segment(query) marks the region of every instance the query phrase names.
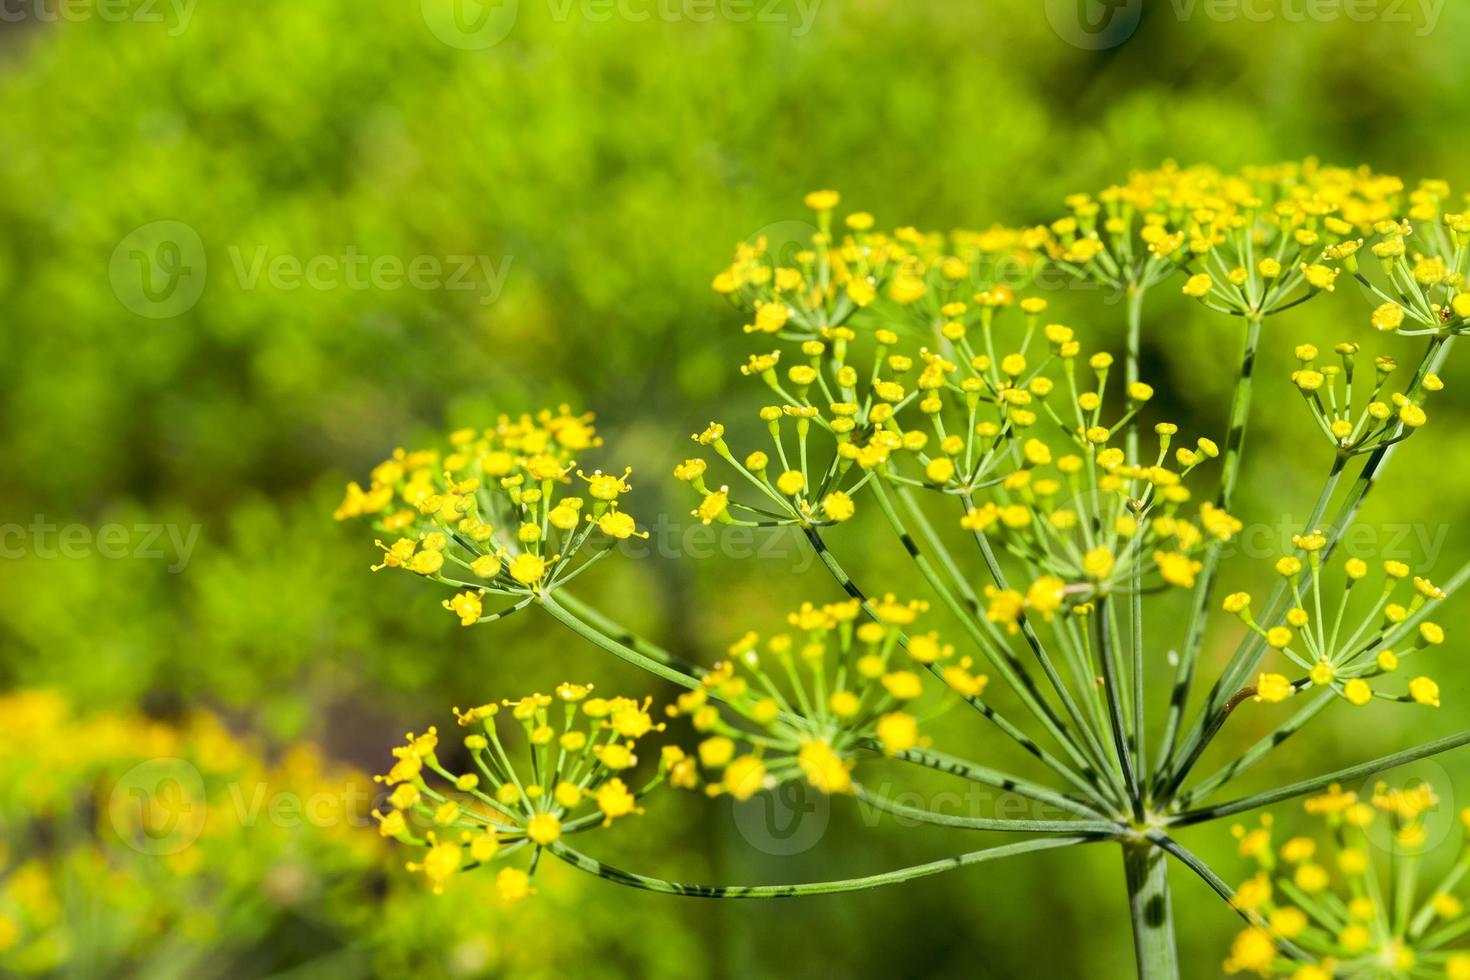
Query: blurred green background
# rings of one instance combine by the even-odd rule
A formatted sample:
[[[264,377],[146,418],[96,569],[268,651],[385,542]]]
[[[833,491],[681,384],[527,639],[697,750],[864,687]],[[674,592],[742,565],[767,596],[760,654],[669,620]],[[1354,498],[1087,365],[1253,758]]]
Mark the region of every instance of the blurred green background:
[[[743,630],[771,622],[804,587],[814,600],[838,596],[790,540],[762,555],[699,559],[681,529],[690,502],[667,475],[688,432],[760,401],[734,370],[749,348],[737,315],[708,288],[739,239],[806,219],[801,194],[828,185],[887,224],[940,229],[1049,221],[1068,192],[1096,189],[1167,158],[1229,167],[1306,156],[1470,185],[1460,137],[1470,8],[1382,2],[1368,19],[1327,4],[1123,4],[1111,36],[1078,30],[1095,0],[998,0],[969,4],[907,0],[762,0],[754,5],[510,0],[478,10],[473,2],[67,5],[3,0],[0,49],[0,523],[28,528],[0,565],[0,685],[58,688],[89,709],[138,707],[162,717],[205,705],[274,744],[313,739],[342,761],[376,771],[404,728],[444,722],[448,708],[582,678],[635,692],[649,685],[533,616],[466,632],[409,576],[369,575],[370,541],[330,519],[341,488],[396,446],[560,400],[597,411],[608,442],[597,463],[635,466],[634,513],[678,521],[667,557],[604,563],[586,586],[651,634],[706,662]],[[1036,856],[880,892],[781,905],[676,902],[593,883],[576,892],[589,907],[621,909],[615,922],[566,907],[557,928],[598,930],[666,955],[609,958],[598,969],[615,975],[814,976],[1124,976],[1132,963],[1116,853]],[[944,833],[869,826],[840,801],[814,846],[793,855],[753,851],[728,805],[672,798],[635,830],[599,843],[608,859],[636,856],[656,874],[734,881],[852,875],[968,848]],[[1247,520],[1303,519],[1328,462],[1287,379],[1293,343],[1367,337],[1364,299],[1347,288],[1269,324],[1245,481]],[[1427,530],[1442,578],[1470,553],[1470,444],[1461,438],[1463,358],[1454,360],[1444,395],[1366,515],[1385,543],[1399,524]],[[1146,312],[1145,373],[1186,431],[1221,432],[1235,336],[1167,286]],[[1451,730],[1470,690],[1453,638],[1470,616],[1448,612],[1441,714],[1374,708],[1372,731],[1341,708],[1278,760],[1277,772],[1301,777]],[[187,545],[164,558],[43,555],[31,525],[169,524]],[[1201,885],[1175,874],[1189,975],[1214,975],[1236,920]],[[1075,291],[1054,297],[1059,316],[1096,344],[1120,335],[1121,309]],[[181,270],[182,290],[162,303],[136,293],[136,251]],[[947,723],[947,747],[984,761],[995,735],[958,715]],[[851,532],[844,558],[903,584],[904,565]],[[1235,875],[1228,834],[1218,825],[1187,840]],[[157,252],[158,221],[188,226],[180,254]],[[513,942],[517,912],[488,909],[497,937]],[[473,975],[476,966],[447,958],[423,970]],[[1245,718],[1231,736],[1242,741],[1266,729]],[[420,282],[390,274],[422,257]],[[319,256],[314,282],[289,278]],[[1404,361],[1418,355],[1407,341],[1387,342]],[[1464,776],[1470,757],[1440,762]]]

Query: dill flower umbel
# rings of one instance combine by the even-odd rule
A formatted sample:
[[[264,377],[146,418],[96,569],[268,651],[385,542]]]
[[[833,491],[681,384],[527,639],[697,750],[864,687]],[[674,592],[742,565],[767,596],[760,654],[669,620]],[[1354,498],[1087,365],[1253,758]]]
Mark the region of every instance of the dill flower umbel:
[[[1277,828],[1268,814],[1252,830],[1238,824],[1233,828],[1241,855],[1252,859],[1259,870],[1234,891],[1233,905],[1253,923],[1234,940],[1225,971],[1318,980],[1334,977],[1470,977],[1470,951],[1454,947],[1470,930],[1461,888],[1470,859],[1464,840],[1449,872],[1425,880],[1428,820],[1439,808],[1439,799],[1427,782],[1394,789],[1380,782],[1367,799],[1333,784],[1325,794],[1305,800],[1305,812],[1320,821],[1320,829],[1276,843]],[[1469,810],[1461,812],[1460,821],[1470,825]]]
[[[977,697],[989,678],[972,672],[970,658],[956,658],[952,645],[942,643],[935,632],[908,635],[903,630],[928,608],[924,602],[901,602],[889,594],[874,604],[872,618],[863,621],[863,605],[858,599],[818,606],[807,602],[787,617],[792,630],[763,638],[751,631],[730,647],[729,659],[714,666],[698,688],[682,695],[667,709],[670,717],[688,717],[701,739],[691,756],[699,760],[709,795],[727,794],[742,800],[790,779],[802,779],[822,793],[852,792],[851,768],[864,752],[894,755],[928,744],[920,732],[916,706],[926,689],[921,674],[931,672],[962,693]],[[693,786],[694,772],[678,782]]]
[[[375,814],[382,835],[423,849],[420,858],[406,867],[422,874],[436,893],[442,893],[459,871],[504,860],[527,849],[533,856],[543,848],[555,848],[564,835],[577,834],[643,811],[638,802],[668,775],[667,765],[636,789],[631,785],[639,741],[665,727],[651,718],[649,700],[593,697],[591,685],[563,683],[553,695],[536,694],[455,711],[459,726],[471,732],[460,740],[467,760],[463,773],[452,773],[439,758],[439,730],[407,735],[405,744],[393,750],[395,764],[376,780],[391,788],[385,809]],[[531,892],[529,871],[505,864],[495,876],[503,899],[518,900]],[[526,742],[525,761],[516,762],[502,740],[496,722],[503,708]]]
[[[1253,693],[1257,700],[1277,702],[1299,692],[1321,687],[1353,705],[1364,705],[1375,699],[1440,706],[1439,686],[1430,678],[1419,674],[1406,682],[1402,693],[1392,694],[1377,687],[1379,679],[1400,671],[1417,652],[1444,642],[1444,629],[1427,619],[1431,603],[1443,598],[1445,593],[1424,577],[1411,577],[1407,564],[1388,560],[1381,565],[1379,589],[1363,584],[1370,576],[1369,566],[1360,558],[1345,559],[1340,598],[1324,617],[1324,591],[1321,554],[1327,540],[1319,531],[1295,536],[1296,551],[1277,560],[1274,571],[1287,582],[1293,603],[1277,624],[1259,624],[1251,613],[1251,598],[1245,593],[1231,594],[1224,602],[1225,610],[1238,616],[1258,637],[1288,660],[1302,676],[1292,679],[1277,673],[1261,673]]]
[[[1371,567],[1339,546],[1399,445],[1427,421],[1424,406],[1470,309],[1464,286],[1470,228],[1439,181],[1407,192],[1400,178],[1310,161],[1230,171],[1165,164],[1097,193],[1068,196],[1069,214],[1045,226],[940,234],[902,226],[888,232],[865,210],[839,215],[840,193],[814,190],[815,234],[787,256],[760,239],[741,243],[712,288],[741,313],[752,346],[740,372],[765,388],[757,418],[707,422],[672,475],[690,489],[692,517],[706,524],[797,528],[846,598],[802,604],[776,633],[745,633],[713,667],[684,661],[563,588],[595,559],[584,546],[593,527],[609,540],[638,532],[619,505],[627,477],[576,471],[593,503],[559,495],[573,473],[572,454],[596,442],[586,418],[546,414],[462,437],[470,448],[449,458],[395,456],[366,488],[351,487],[338,516],[372,514],[384,530],[407,530],[383,560],[463,589],[444,605],[467,625],[534,603],[586,641],[683,689],[666,713],[695,731],[691,743],[663,747],[657,779],[738,801],[792,783],[935,826],[1025,833],[1031,838],[874,875],[804,884],[692,885],[611,868],[565,844],[564,834],[635,811],[641,794],[614,782],[632,747],[609,745],[600,756],[607,797],[578,817],[539,768],[516,784],[488,725],[473,745],[493,771],[444,772],[421,736],[400,750],[385,833],[412,835],[404,811],[442,820],[415,866],[441,887],[480,850],[491,858],[523,847],[632,888],[724,898],[760,898],[864,889],[1032,850],[1113,841],[1121,847],[1140,976],[1178,977],[1166,859],[1175,859],[1248,914],[1275,894],[1265,878],[1234,891],[1175,837],[1177,829],[1238,814],[1470,743],[1470,730],[1271,790],[1217,803],[1211,797],[1280,748],[1329,704],[1395,701],[1439,706],[1441,688],[1417,667],[1420,652],[1445,640],[1429,609],[1470,578],[1467,568],[1436,585],[1396,560]],[[1216,595],[1221,566],[1244,525],[1236,503],[1264,321],[1346,285],[1371,297],[1371,325],[1384,335],[1428,337],[1406,383],[1389,386],[1397,358],[1378,355],[1371,384],[1357,376],[1358,342],[1343,341],[1329,358],[1302,344],[1292,379],[1328,440],[1325,484],[1290,548],[1275,561],[1268,596]],[[1169,281],[1238,331],[1239,349],[1224,431],[1183,436],[1140,371],[1147,295]],[[1004,791],[1065,814],[1062,820],[950,814],[900,803],[863,786],[857,765],[881,757]],[[947,641],[917,625],[927,601],[900,602],[844,567],[841,542],[885,526],[955,630]],[[933,747],[928,703],[964,704],[1049,774],[1044,782],[973,762]],[[1123,295],[1122,351],[1083,350],[1093,322],[1059,323],[1032,289],[1048,268]],[[1254,919],[1230,952],[1231,970],[1276,971],[1289,933],[1309,938],[1316,912],[1292,894],[1293,908]],[[1202,779],[1195,768],[1233,718],[1291,710],[1273,730]],[[1341,921],[1321,962],[1293,968],[1302,980],[1327,976],[1359,940],[1345,906],[1322,906]],[[1222,610],[1247,628],[1223,667],[1204,651]],[[1381,796],[1399,831],[1413,839],[1410,797]],[[556,730],[537,721],[527,728],[536,768],[549,764],[545,749]],[[1294,871],[1291,887],[1310,897],[1329,885],[1323,868]],[[1437,952],[1402,967],[1399,944],[1376,949],[1388,971],[1420,970]],[[434,501],[406,492],[405,468],[434,483]],[[1183,596],[1187,614],[1151,612],[1157,593]],[[429,770],[469,797],[428,796]],[[530,880],[508,868],[506,895],[524,894]],[[1382,284],[1367,277],[1366,252],[1381,260]],[[505,597],[511,605],[487,615],[483,596]],[[1307,844],[1292,843],[1288,860],[1309,859]]]
[[[616,541],[643,535],[619,501],[630,489],[628,475],[580,470],[574,456],[600,445],[589,415],[573,415],[564,405],[557,411],[500,419],[495,427],[483,430],[461,429],[449,435],[449,450],[397,451],[374,469],[368,490],[353,482],[335,516],[339,520],[368,516],[377,531],[397,536],[388,543],[377,541],[384,557],[372,570],[402,568],[459,591],[442,605],[465,626],[491,621],[521,608],[545,592],[569,580],[607,553]],[[497,612],[485,609],[485,597],[507,601]],[[586,496],[567,492],[577,485]]]
[[[1383,393],[1387,382],[1398,366],[1393,356],[1382,355],[1374,359],[1374,381],[1362,410],[1354,414],[1354,383],[1360,345],[1344,341],[1333,348],[1339,363],[1318,364],[1319,350],[1311,344],[1298,345],[1295,352],[1301,367],[1291,374],[1292,383],[1301,391],[1315,419],[1330,443],[1342,453],[1361,454],[1388,447],[1404,440],[1428,420],[1422,404],[1429,394],[1443,390],[1444,384],[1436,373],[1425,371],[1415,377],[1404,392]]]
[[[1366,248],[1376,262],[1364,255],[1347,267],[1374,304],[1369,320],[1375,330],[1409,336],[1431,336],[1462,333],[1470,328],[1470,292],[1466,289],[1470,270],[1470,201],[1461,196],[1459,209],[1453,211],[1455,198],[1445,181],[1424,179],[1407,197],[1406,206],[1395,213],[1379,216],[1372,225]]]

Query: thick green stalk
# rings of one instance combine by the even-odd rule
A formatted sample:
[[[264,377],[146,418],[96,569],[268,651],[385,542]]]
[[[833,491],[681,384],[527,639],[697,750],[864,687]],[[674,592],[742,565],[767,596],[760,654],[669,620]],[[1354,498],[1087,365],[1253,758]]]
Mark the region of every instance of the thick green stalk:
[[[1129,842],[1123,844],[1123,855],[1139,980],[1172,980],[1179,977],[1179,966],[1168,880],[1168,867],[1165,852],[1150,842]]]
[[[570,865],[618,884],[650,891],[694,897],[726,899],[778,898],[857,891],[903,882],[1001,858],[1032,852],[1082,844],[1104,839],[1100,836],[1076,835],[1067,837],[1045,838],[973,851],[953,857],[878,874],[830,881],[783,885],[721,886],[670,881],[623,870],[603,863],[560,842],[548,846],[552,854]]]

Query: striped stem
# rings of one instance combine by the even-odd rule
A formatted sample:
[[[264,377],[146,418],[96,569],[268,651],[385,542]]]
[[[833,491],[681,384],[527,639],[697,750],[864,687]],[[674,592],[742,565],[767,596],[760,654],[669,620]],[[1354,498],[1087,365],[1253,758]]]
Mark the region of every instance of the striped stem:
[[[1238,907],[1234,901],[1234,890],[1211,869],[1208,864],[1173,839],[1159,831],[1149,831],[1146,836],[1149,840],[1178,860],[1208,885],[1250,925],[1262,925],[1263,921],[1258,913]],[[1305,961],[1313,959],[1299,947],[1280,936],[1275,936],[1275,941],[1281,952],[1291,958]]]
[[[1419,746],[1275,789],[1213,806],[1184,812],[1168,821],[1172,825],[1187,825],[1214,820],[1266,806],[1322,790],[1335,783],[1348,782],[1421,759],[1436,755],[1470,743],[1470,730],[1466,730]]]
[[[937,751],[924,749],[910,749],[896,753],[892,757],[1021,795],[1088,819],[1103,818],[1104,814],[1087,804],[1059,794],[1048,788],[1024,779]]]
[[[1002,645],[990,642],[979,625],[976,610],[967,608],[945,583],[904,526],[884,488],[882,481],[874,481],[875,494],[888,520],[926,581],[953,615],[958,619],[976,646],[1027,707],[1079,765],[1087,765],[1087,760],[1059,717],[1043,697],[1039,689],[1022,664]]]
[[[1023,833],[1052,833],[1071,834],[1084,833],[1117,834],[1125,830],[1121,825],[1105,820],[1072,820],[1012,819],[959,816],[901,803],[857,785],[854,789],[857,800],[898,818],[924,823],[961,829]]]
[[[702,681],[692,673],[678,669],[630,646],[604,634],[572,613],[549,593],[540,593],[540,603],[552,616],[588,641],[627,662],[672,683],[690,690],[701,689]]]
[[[1128,842],[1123,845],[1124,864],[1139,980],[1177,980],[1180,974],[1168,880],[1168,866],[1164,850],[1148,842]]]
[[[1094,798],[1106,794],[1095,768],[1084,760],[1080,775],[1060,759],[1038,744],[1024,731],[996,710],[979,696],[968,696],[953,692],[1001,730],[1024,750],[1041,761],[1086,794]],[[873,615],[873,604],[860,587],[853,581],[815,528],[805,527],[805,533],[816,554],[833,577],[849,596],[861,602],[865,610]],[[943,671],[937,664],[925,664],[930,673],[943,680]],[[906,650],[908,645],[908,637],[900,632],[898,643]]]
[[[1168,768],[1172,762],[1204,635],[1217,570],[1222,549],[1217,545],[1207,552],[1197,581],[1183,647],[1175,673],[1155,780],[1156,784],[1167,780]],[[1235,386],[1233,391],[1217,506],[1228,511],[1233,500],[1248,422],[1253,384],[1253,376],[1261,327],[1260,315],[1246,318]]]
[[[1098,642],[1110,723],[1115,752],[1123,774],[1129,799],[1132,804],[1135,818],[1142,818],[1142,803],[1139,784],[1129,744],[1121,692],[1121,666],[1118,661],[1118,652],[1112,638],[1112,625],[1110,621],[1111,597],[1103,596],[1097,603]]]
[[[873,875],[819,882],[779,885],[722,886],[676,882],[627,871],[603,863],[560,842],[549,845],[549,851],[567,864],[621,885],[654,892],[704,898],[731,899],[780,898],[858,891],[904,882],[984,862],[1027,853],[1077,845],[1102,840],[1101,836],[1078,835],[1026,841],[969,852],[953,857]]]
[[[1311,701],[1294,715],[1245,751],[1242,755],[1202,781],[1192,789],[1178,797],[1177,807],[1183,809],[1206,798],[1216,790],[1248,769],[1266,755],[1293,735],[1335,699],[1335,695],[1329,691]]]

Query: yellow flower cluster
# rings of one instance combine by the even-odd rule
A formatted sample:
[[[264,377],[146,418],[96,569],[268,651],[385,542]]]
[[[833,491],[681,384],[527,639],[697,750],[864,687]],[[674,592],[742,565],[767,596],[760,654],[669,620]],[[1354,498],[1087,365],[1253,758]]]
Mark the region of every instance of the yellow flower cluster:
[[[649,700],[593,697],[591,685],[563,683],[553,695],[535,694],[455,712],[459,725],[471,731],[461,740],[470,765],[463,773],[451,773],[440,760],[438,729],[407,736],[405,744],[393,750],[394,766],[377,780],[391,787],[385,809],[375,814],[381,835],[424,849],[421,858],[406,865],[409,871],[422,873],[437,894],[462,870],[503,860],[519,851],[553,846],[562,838],[642,811],[638,801],[665,778],[674,760],[666,756],[657,774],[636,790],[626,781],[638,763],[638,741],[665,727],[651,718]],[[532,891],[529,871],[506,865],[496,875],[497,892],[507,901],[521,900]],[[498,732],[497,718],[507,714],[524,736],[528,766],[514,762]]]
[[[674,784],[689,787],[698,786],[700,769],[709,795],[729,794],[740,801],[789,780],[802,779],[824,794],[852,792],[851,770],[860,753],[875,749],[891,756],[926,744],[914,707],[926,690],[921,674],[929,669],[963,696],[979,696],[988,678],[973,672],[969,658],[958,658],[936,633],[905,633],[928,608],[923,602],[901,602],[889,594],[871,605],[872,618],[862,622],[863,606],[856,600],[820,605],[806,603],[787,617],[791,630],[765,637],[748,632],[729,649],[730,659],[717,665],[703,680],[703,687],[681,695],[668,710],[671,717],[687,717],[701,739],[691,756],[676,759]]]
[[[846,215],[841,231],[834,230],[834,210],[841,199],[835,191],[818,191],[808,195],[805,203],[815,212],[815,223],[806,239],[793,242],[794,251],[775,249],[764,236],[737,246],[732,264],[714,278],[713,288],[753,314],[745,331],[800,342],[823,339],[827,328],[839,326],[866,308],[878,311],[890,322],[915,322],[927,328],[951,303],[969,303],[973,294],[1002,286],[1014,288],[1029,284],[1043,261],[1044,231],[994,227],[985,231],[923,232],[908,226],[889,232],[875,231],[875,218],[865,211]]]
[[[1441,180],[1424,180],[1409,196],[1402,213],[1375,221],[1367,248],[1378,261],[1360,269],[1354,258],[1344,265],[1377,303],[1369,319],[1374,329],[1412,335],[1465,332],[1470,323],[1470,195],[1461,196],[1457,211],[1449,186]]]
[[[1056,456],[1046,444],[1030,438],[1022,446],[1020,467],[1003,479],[991,501],[970,508],[960,521],[963,528],[998,539],[1006,549],[1044,572],[1024,597],[1019,592],[991,589],[989,615],[993,622],[1014,624],[1023,606],[1048,617],[1061,605],[1063,586],[1073,601],[1084,603],[1097,594],[1128,587],[1131,581],[1155,578],[1170,586],[1192,588],[1205,549],[1230,540],[1240,529],[1240,522],[1208,501],[1186,514],[1191,495],[1183,480],[1196,466],[1220,452],[1212,441],[1200,438],[1194,446],[1173,447],[1177,427],[1165,422],[1154,427],[1160,449],[1151,463],[1129,462],[1124,449],[1109,444],[1137,410],[1137,401],[1126,417],[1110,427],[1099,424],[1100,393],[1091,391],[1080,397],[1072,452]],[[1106,378],[1106,366],[1098,368],[1099,391]]]
[[[1452,944],[1466,933],[1465,899],[1456,892],[1470,857],[1463,844],[1451,873],[1425,892],[1420,891],[1421,858],[1429,838],[1429,823],[1440,804],[1430,784],[1419,783],[1402,789],[1379,784],[1367,801],[1335,785],[1325,794],[1306,800],[1304,810],[1324,823],[1321,834],[1295,836],[1276,844],[1274,823],[1268,814],[1255,828],[1233,827],[1241,855],[1253,859],[1259,870],[1236,889],[1232,902],[1254,923],[1235,938],[1225,965],[1226,972],[1291,977],[1295,980],[1330,980],[1334,977],[1438,976],[1458,980],[1470,977],[1470,952],[1453,950]],[[1394,856],[1386,875],[1374,856],[1384,850]],[[1461,821],[1470,826],[1469,810],[1460,813]],[[1284,955],[1282,945],[1290,944],[1294,957]]]
[[[1443,598],[1445,593],[1424,577],[1412,576],[1408,565],[1391,559],[1381,564],[1382,585],[1370,602],[1354,600],[1364,592],[1359,583],[1370,575],[1369,564],[1356,556],[1344,560],[1341,598],[1331,614],[1323,616],[1322,554],[1327,538],[1318,530],[1294,537],[1295,551],[1277,560],[1274,570],[1287,581],[1293,603],[1279,623],[1264,626],[1253,618],[1250,594],[1239,592],[1226,597],[1223,606],[1304,673],[1294,680],[1281,673],[1262,673],[1257,677],[1255,699],[1278,703],[1300,691],[1315,687],[1327,688],[1353,705],[1364,706],[1375,698],[1439,707],[1439,684],[1425,675],[1414,676],[1408,683],[1406,693],[1396,695],[1374,688],[1370,681],[1398,671],[1405,659],[1420,650],[1444,643],[1444,629],[1426,618],[1429,603]]]
[[[384,558],[374,569],[401,568],[462,591],[442,604],[466,626],[498,617],[484,608],[484,595],[526,600],[567,580],[619,541],[640,534],[631,515],[620,507],[620,498],[630,490],[627,470],[621,475],[578,469],[575,455],[601,445],[588,415],[574,415],[566,406],[512,419],[504,415],[493,429],[462,429],[450,434],[448,450],[397,451],[373,470],[367,490],[353,482],[335,515],[338,520],[369,516],[377,530],[398,536],[389,542],[377,541]],[[599,534],[604,547],[589,556],[584,549],[592,535]],[[586,497],[568,493],[574,476],[585,488]]]
[[[1004,285],[976,295],[973,305],[958,300],[945,305],[929,331],[936,348],[912,346],[886,325],[872,330],[871,345],[849,324],[821,327],[816,337],[799,343],[799,361],[783,369],[781,350],[752,356],[741,371],[761,379],[779,400],[759,413],[771,436],[771,447],[737,458],[726,443],[724,426],[714,423],[693,438],[712,449],[763,497],[754,504],[733,500],[727,485],[714,490],[704,482],[708,460],[688,459],[674,471],[701,494],[701,506],[695,513],[706,521],[803,524],[836,523],[852,515],[854,493],[876,473],[895,483],[960,496],[996,483],[1006,448],[1044,417],[1046,399],[1057,383],[1043,369],[1077,354],[1079,346],[1066,326],[1040,323],[1046,302],[1038,298],[1017,299]],[[1010,325],[1020,337],[1017,348],[1001,348],[1001,331]]]
[[[1436,373],[1428,372],[1414,380],[1406,391],[1384,395],[1385,383],[1398,366],[1391,356],[1378,356],[1374,362],[1374,381],[1362,410],[1354,413],[1354,385],[1359,344],[1344,341],[1333,348],[1341,363],[1318,363],[1319,351],[1314,345],[1299,345],[1294,353],[1302,366],[1291,373],[1291,381],[1305,397],[1315,419],[1330,443],[1340,451],[1351,454],[1362,454],[1401,441],[1428,420],[1422,405],[1428,395],[1443,390],[1443,382]]]
[[[1325,167],[1312,161],[1246,169],[1231,175],[1206,166],[1182,168],[1173,165],[1133,174],[1125,185],[1111,187],[1097,196],[1073,195],[1066,202],[1072,214],[1051,223],[1048,252],[1053,261],[1076,276],[1120,290],[1143,291],[1179,271],[1187,276],[1182,292],[1219,311],[1260,317],[1287,308],[1321,292],[1334,290],[1337,278],[1363,241],[1349,237],[1395,215],[1402,199],[1403,181],[1366,170]]]

